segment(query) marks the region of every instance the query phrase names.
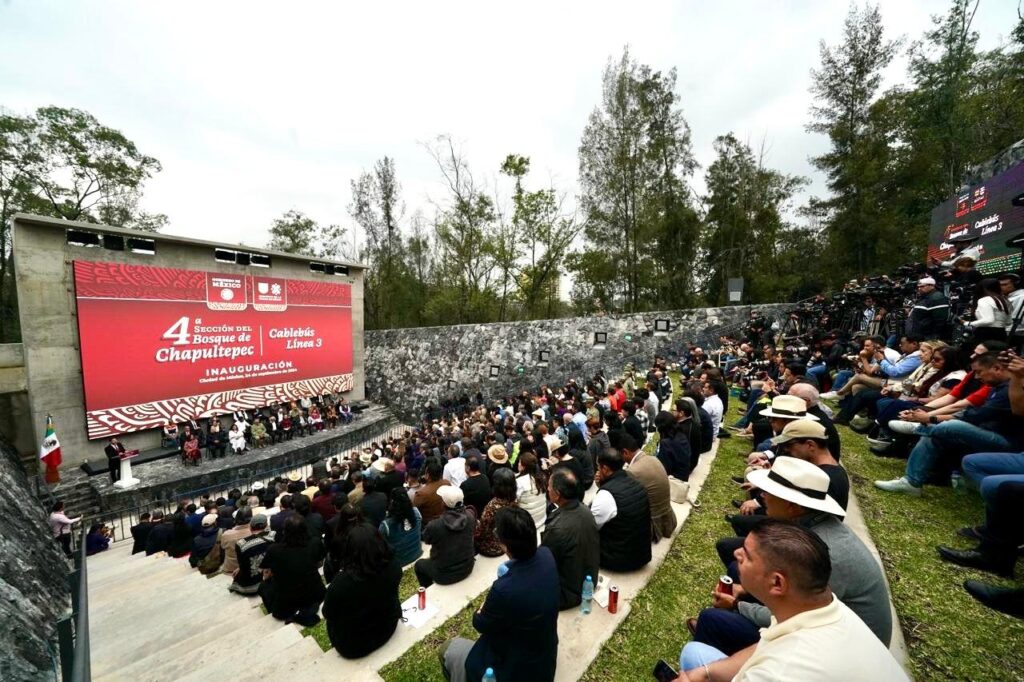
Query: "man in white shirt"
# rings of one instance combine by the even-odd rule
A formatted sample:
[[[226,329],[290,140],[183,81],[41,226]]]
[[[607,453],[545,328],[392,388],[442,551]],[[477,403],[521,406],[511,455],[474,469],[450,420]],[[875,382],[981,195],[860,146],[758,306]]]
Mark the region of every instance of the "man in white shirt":
[[[709,415],[712,421],[712,431],[716,438],[719,433],[724,414],[724,405],[710,382],[704,382],[701,390],[704,400],[702,407]]]
[[[442,477],[449,482],[450,485],[459,488],[464,481],[468,478],[465,465],[466,461],[460,452],[454,450],[450,459],[445,465]]]
[[[709,646],[694,642],[685,646],[679,661],[683,671],[678,679],[693,682],[734,680],[740,682],[759,680],[799,680],[803,682],[860,681],[903,681],[909,678],[887,649],[856,614],[835,597],[829,585],[832,569],[828,546],[812,532],[791,522],[768,519],[753,528],[735,554],[743,588],[772,611],[772,625],[762,630],[759,642],[728,657]]]
[[[1012,327],[1014,318],[1020,317],[1024,308],[1024,289],[1021,289],[1019,279],[1016,274],[1012,273],[1000,276],[998,280],[1002,294],[1007,297],[1010,305],[1010,321],[1007,327],[1008,333]],[[1017,334],[1024,334],[1024,323],[1017,328]]]

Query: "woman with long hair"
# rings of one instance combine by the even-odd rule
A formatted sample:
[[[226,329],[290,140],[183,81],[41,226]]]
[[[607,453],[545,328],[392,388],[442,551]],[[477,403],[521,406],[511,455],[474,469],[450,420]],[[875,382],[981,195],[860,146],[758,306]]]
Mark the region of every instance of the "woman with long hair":
[[[331,644],[344,658],[361,658],[381,647],[391,638],[402,615],[399,593],[402,570],[387,541],[369,523],[358,523],[345,535],[341,570],[328,587],[322,610]]]
[[[1011,309],[1008,299],[1002,293],[997,279],[991,278],[985,278],[978,283],[975,295],[976,299],[973,312],[974,320],[965,323],[972,331],[971,347],[986,340],[996,340],[1005,341],[1007,337],[1007,330],[1011,317],[1010,313]]]
[[[546,488],[546,477],[540,466],[537,455],[530,451],[521,454],[517,462],[517,467],[519,474],[516,478],[518,505],[530,513],[538,530],[543,531],[545,525],[547,505]]]
[[[496,557],[504,554],[505,550],[497,540],[494,534],[495,526],[495,514],[502,508],[513,506],[517,506],[517,484],[515,475],[510,469],[502,467],[493,473],[492,484],[492,498],[484,508],[474,531],[474,542],[478,554],[487,557]]]
[[[390,491],[388,508],[386,516],[379,528],[381,534],[391,547],[400,566],[405,566],[412,563],[422,555],[422,544],[420,538],[422,527],[422,517],[420,511],[413,506],[405,488],[397,487]]]
[[[328,523],[326,527],[326,535],[327,555],[324,566],[324,576],[327,582],[331,582],[343,562],[344,538],[350,529],[359,523],[363,522],[363,515],[361,509],[350,503],[345,503]]]
[[[294,622],[307,627],[320,622],[317,612],[325,594],[325,587],[318,571],[325,554],[322,542],[317,538],[310,539],[305,518],[294,513],[286,519],[282,531],[283,541],[274,543],[268,550],[261,565],[265,577],[259,589],[259,593],[267,610],[275,619]]]

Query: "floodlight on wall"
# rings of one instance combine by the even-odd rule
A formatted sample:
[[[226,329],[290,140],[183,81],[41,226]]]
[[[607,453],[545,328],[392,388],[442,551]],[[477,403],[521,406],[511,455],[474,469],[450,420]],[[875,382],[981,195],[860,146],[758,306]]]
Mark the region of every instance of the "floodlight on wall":
[[[538,362],[545,364],[549,363],[550,359],[550,355],[551,355],[549,350],[541,350],[538,354]]]
[[[655,326],[654,332],[665,333],[669,332],[669,327],[670,323],[668,319],[662,319],[658,318],[660,319],[655,319],[654,327]]]
[[[236,264],[246,266],[250,264],[250,254],[242,252],[236,252],[235,256],[235,260]]]
[[[624,335],[624,340],[630,343],[633,339],[633,335],[629,333],[628,333]]]
[[[96,233],[72,229],[66,230],[66,240],[69,245],[87,247],[100,247],[100,235]]]
[[[217,262],[234,263],[235,261],[235,252],[233,251],[222,249],[214,249],[214,257]]]
[[[129,250],[133,253],[139,254],[152,255],[156,252],[155,240],[151,239],[133,237],[128,239],[127,245]]]
[[[516,367],[516,372],[521,375],[525,373],[525,367],[521,365]]]
[[[497,378],[500,374],[501,366],[497,365],[490,365],[489,372],[489,378],[493,379]]]
[[[263,267],[267,268],[271,267],[271,260],[270,256],[262,254],[251,254],[250,259],[250,264],[255,267]]]
[[[310,262],[309,267],[311,272],[326,273],[326,266],[324,263]]]
[[[595,332],[594,335],[593,346],[604,346],[607,342],[607,332]]]
[[[105,234],[107,235],[103,235],[103,244],[104,248],[114,251],[125,251],[125,240],[123,236],[119,235]]]

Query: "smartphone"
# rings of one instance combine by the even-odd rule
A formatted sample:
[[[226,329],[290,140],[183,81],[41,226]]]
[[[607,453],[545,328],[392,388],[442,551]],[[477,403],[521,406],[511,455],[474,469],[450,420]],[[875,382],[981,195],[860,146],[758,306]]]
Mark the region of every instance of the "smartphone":
[[[661,659],[657,663],[653,671],[653,675],[658,682],[674,682],[679,677],[679,673],[672,668],[668,663]]]

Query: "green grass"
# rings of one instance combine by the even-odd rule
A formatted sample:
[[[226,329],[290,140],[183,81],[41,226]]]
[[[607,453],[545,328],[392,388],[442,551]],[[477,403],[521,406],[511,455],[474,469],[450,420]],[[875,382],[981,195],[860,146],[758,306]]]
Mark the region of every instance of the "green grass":
[[[870,533],[880,553],[891,586],[892,596],[906,641],[916,680],[944,680],[951,679],[994,680],[1020,678],[1024,671],[1024,621],[995,612],[977,603],[962,588],[963,580],[972,578],[1003,585],[1013,585],[988,573],[961,568],[940,560],[934,547],[939,544],[965,548],[973,545],[955,534],[959,528],[984,522],[984,509],[977,494],[958,495],[950,488],[926,487],[921,499],[884,492],[874,488],[873,481],[896,478],[904,473],[905,460],[879,458],[870,453],[865,438],[841,426],[844,461]]]
[[[321,620],[317,625],[310,627],[303,628],[301,632],[302,636],[309,636],[313,637],[322,650],[327,651],[332,647],[327,633],[325,620]],[[416,593],[419,585],[413,570],[410,568],[403,571],[399,589],[399,600],[403,601]]]

